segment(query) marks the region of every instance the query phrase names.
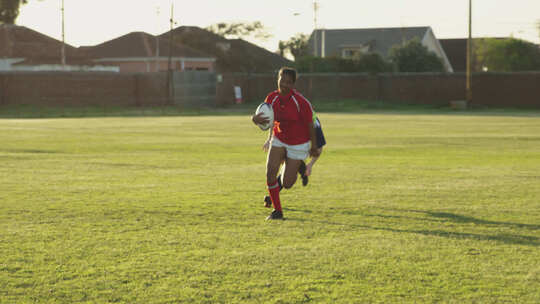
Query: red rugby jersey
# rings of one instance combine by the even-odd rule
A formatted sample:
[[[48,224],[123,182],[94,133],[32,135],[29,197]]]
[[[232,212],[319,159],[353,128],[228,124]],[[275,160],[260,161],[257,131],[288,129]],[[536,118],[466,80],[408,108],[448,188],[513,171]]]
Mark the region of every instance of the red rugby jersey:
[[[310,134],[309,125],[313,120],[313,114],[312,107],[309,101],[297,91],[293,90],[288,94],[282,97],[277,90],[268,94],[266,98],[265,102],[271,104],[274,112],[274,120],[273,135],[286,144],[293,145],[302,144],[310,140]]]

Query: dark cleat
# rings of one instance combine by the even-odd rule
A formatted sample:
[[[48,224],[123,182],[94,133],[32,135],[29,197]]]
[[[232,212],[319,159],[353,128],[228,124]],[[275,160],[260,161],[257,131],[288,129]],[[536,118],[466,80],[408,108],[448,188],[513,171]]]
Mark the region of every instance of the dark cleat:
[[[284,219],[282,211],[279,211],[275,210],[265,219],[268,220],[282,220]]]
[[[272,202],[270,196],[265,196],[264,199],[264,207],[269,208],[273,207],[272,206]]]
[[[305,186],[308,184],[308,176],[301,175],[303,176],[301,176],[302,180],[302,185]]]

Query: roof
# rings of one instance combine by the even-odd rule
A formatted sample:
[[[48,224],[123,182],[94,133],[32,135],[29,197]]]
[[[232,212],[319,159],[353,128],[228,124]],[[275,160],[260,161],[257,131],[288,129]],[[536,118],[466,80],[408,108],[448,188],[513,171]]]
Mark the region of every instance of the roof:
[[[217,58],[216,65],[216,70],[220,72],[273,72],[285,65],[292,65],[291,61],[279,55],[241,39],[228,39],[201,28],[193,26],[182,26],[174,29],[172,31],[174,41],[211,54]],[[170,31],[159,36],[161,37],[169,37]]]
[[[29,58],[19,62],[12,64],[18,66],[23,66],[46,65],[52,65],[61,64],[61,58],[55,57],[38,57],[34,58]],[[92,66],[96,66],[96,63],[87,58],[81,57],[72,57],[66,56],[66,64],[69,65]]]
[[[289,66],[293,64],[293,62],[279,55],[242,39],[230,39],[231,45],[230,58],[233,63],[241,67],[248,72],[268,72],[275,71],[284,66]]]
[[[170,44],[168,40],[163,37],[153,35],[143,32],[132,32],[122,36],[105,42],[95,46],[85,47],[79,48],[92,58],[121,58],[144,57],[156,57],[159,48],[159,56],[169,56],[169,49],[173,57],[202,58],[211,58],[212,56],[184,45],[177,43]]]
[[[466,71],[467,49],[467,44],[468,38],[454,38],[450,39],[438,39],[453,67],[455,72],[462,72]],[[497,37],[478,37],[473,39],[473,44],[475,40],[490,39],[507,39],[509,38]],[[473,58],[474,61],[474,55]],[[473,65],[474,68],[474,62]]]
[[[461,72],[466,71],[467,46],[467,38],[460,38],[456,39],[438,39],[445,52],[455,72]]]
[[[342,49],[348,46],[352,46],[356,47],[369,45],[369,51],[378,53],[384,57],[388,57],[390,49],[394,46],[418,37],[421,41],[431,27],[410,27],[388,28],[345,29],[318,29],[313,32],[310,37],[308,43],[309,52],[313,54],[314,34],[315,34],[318,42],[317,50],[317,54],[321,54],[321,43],[322,33],[324,30],[325,50],[325,56],[340,56]]]
[[[33,30],[22,26],[4,24],[0,24],[0,57],[11,58],[31,58],[36,60],[42,58],[57,58],[57,62],[60,62],[61,56],[62,42]],[[66,57],[81,57],[77,49],[69,44],[65,44]]]

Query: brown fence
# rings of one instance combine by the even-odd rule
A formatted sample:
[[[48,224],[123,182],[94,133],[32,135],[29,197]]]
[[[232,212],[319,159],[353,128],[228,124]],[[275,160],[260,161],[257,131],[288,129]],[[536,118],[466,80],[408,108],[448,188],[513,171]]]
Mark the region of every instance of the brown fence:
[[[0,105],[72,106],[152,106],[168,104],[182,106],[216,106],[216,78],[214,73],[198,71],[179,72],[175,72],[169,78],[166,72],[156,73],[140,73],[134,74],[114,73],[78,72],[22,72],[0,73]],[[166,84],[170,81],[172,89]]]
[[[262,102],[267,93],[276,89],[276,77],[272,74],[230,74],[216,75],[209,72],[188,72],[174,73],[171,82],[173,88],[169,90],[167,84],[167,73],[145,73],[135,74],[80,72],[32,72],[0,73],[0,105],[78,106],[83,105],[112,106],[146,106],[171,104],[190,106],[205,106],[235,104],[234,86],[241,86],[244,102]],[[445,74],[424,73],[426,74],[383,74],[377,75],[355,74],[302,74],[297,82],[297,88],[309,99],[315,101],[337,101],[345,99],[389,101],[399,103],[448,104],[451,100],[465,100],[465,73]],[[479,73],[473,75],[473,104],[498,107],[533,107],[540,108],[540,72],[528,73]]]
[[[383,74],[377,75],[355,74],[302,74],[297,81],[297,88],[309,99],[315,101],[337,101],[345,99],[352,99],[374,101],[387,101],[400,103],[433,104],[447,105],[450,101],[465,99],[465,84],[466,78],[464,73],[443,74],[435,73],[419,73],[415,74]],[[529,72],[527,73],[479,73],[473,75],[473,104],[486,106],[501,107],[533,107],[540,108],[540,72]],[[262,102],[267,93],[276,89],[276,75],[264,74],[224,74],[222,82],[218,84],[218,104],[229,104],[234,102],[233,86],[241,86],[244,100],[256,102]]]
[[[167,99],[166,80],[166,74],[155,73],[151,75],[137,74],[66,72],[19,72],[15,73],[0,73],[0,105],[15,105],[65,106],[110,105],[118,106],[137,105],[152,105],[164,103]]]

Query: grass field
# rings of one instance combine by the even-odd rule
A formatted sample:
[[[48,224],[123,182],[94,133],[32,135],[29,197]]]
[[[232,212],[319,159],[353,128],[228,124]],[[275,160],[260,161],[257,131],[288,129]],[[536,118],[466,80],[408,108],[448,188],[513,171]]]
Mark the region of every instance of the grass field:
[[[320,113],[328,144],[307,187],[297,186],[281,193],[286,221],[265,222],[269,210],[262,207],[262,198],[265,194],[265,154],[260,150],[266,135],[249,123],[248,115],[54,118],[42,119],[0,119],[0,303],[404,303],[540,303],[540,112],[474,112],[454,113],[436,110],[426,113],[387,111],[348,113]]]

